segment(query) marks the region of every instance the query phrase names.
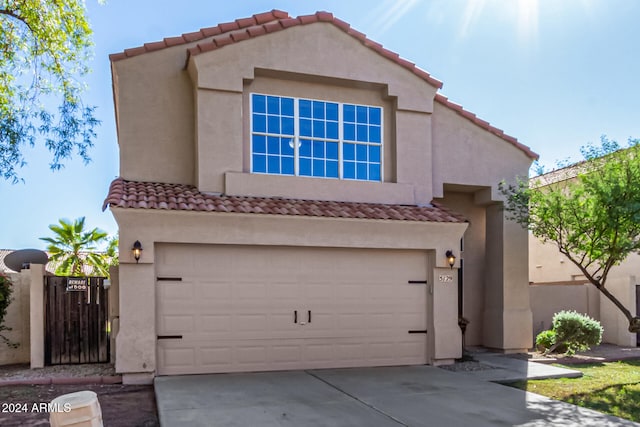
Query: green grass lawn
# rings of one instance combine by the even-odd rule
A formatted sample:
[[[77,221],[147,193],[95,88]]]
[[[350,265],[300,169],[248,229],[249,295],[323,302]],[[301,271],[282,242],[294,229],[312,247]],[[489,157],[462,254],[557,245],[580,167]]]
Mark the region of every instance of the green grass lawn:
[[[640,360],[590,364],[566,365],[556,365],[558,366],[583,372],[583,377],[570,379],[571,378],[523,381],[507,384],[511,386],[577,405],[637,422],[640,422]]]

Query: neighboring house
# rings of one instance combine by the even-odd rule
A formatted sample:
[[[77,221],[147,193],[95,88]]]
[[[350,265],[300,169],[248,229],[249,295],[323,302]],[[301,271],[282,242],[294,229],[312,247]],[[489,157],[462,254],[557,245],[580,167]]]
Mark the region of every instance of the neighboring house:
[[[364,366],[450,363],[463,353],[459,313],[471,321],[466,333],[466,345],[482,345],[507,352],[521,351],[532,346],[532,321],[527,288],[527,231],[504,219],[497,183],[525,176],[536,153],[438,93],[442,82],[325,12],[294,18],[276,10],[112,54],[111,59],[120,159],[120,177],[112,182],[106,202],[120,227],[119,328],[116,338],[116,368],[129,382],[147,381],[154,375]],[[138,263],[130,251],[137,240],[144,249]],[[451,268],[446,255],[450,250],[457,259]]]
[[[628,320],[616,307],[589,282],[579,269],[560,252],[554,243],[544,243],[530,233],[529,238],[529,272],[531,305],[533,314],[534,334],[550,328],[553,315],[560,310],[574,310],[588,315],[600,321],[604,329],[603,342],[624,346],[637,346],[639,342],[639,334],[628,333]],[[631,254],[621,265],[612,267],[605,286],[635,315],[640,307],[640,254]],[[532,179],[538,185],[547,185],[574,179],[578,176],[584,163],[580,162],[576,164],[547,173]]]
[[[15,251],[10,249],[0,249],[0,273],[17,273],[5,265],[4,260],[6,256]],[[59,263],[55,261],[50,261],[45,265],[45,270],[46,274],[50,275],[54,275]],[[93,272],[93,267],[89,265],[83,265],[83,271],[84,275],[90,276]],[[88,253],[81,252],[80,255],[81,257],[85,257]]]
[[[16,272],[8,267],[4,262],[5,257],[9,254],[15,250],[7,249],[0,249],[0,274],[16,273]]]

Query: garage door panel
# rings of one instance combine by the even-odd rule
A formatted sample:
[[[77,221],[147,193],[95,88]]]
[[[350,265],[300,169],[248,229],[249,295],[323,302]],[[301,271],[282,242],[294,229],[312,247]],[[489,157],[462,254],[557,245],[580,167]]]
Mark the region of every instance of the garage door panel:
[[[229,314],[212,314],[210,315],[203,315],[199,316],[197,324],[199,326],[194,330],[201,331],[207,333],[226,332],[230,330],[232,323],[232,316]]]
[[[207,304],[216,305],[222,305],[232,297],[232,283],[221,283],[217,281],[211,281],[203,280],[198,282],[197,286],[197,290],[199,297],[199,301]]]
[[[195,327],[194,316],[188,315],[168,315],[163,317],[162,322],[161,329],[164,335],[169,334],[180,333],[184,331],[192,331]]]
[[[183,340],[158,340],[158,374],[176,374],[393,365],[404,364],[422,364],[426,362],[426,335],[408,334],[408,329],[426,329],[426,287],[406,282],[427,277],[427,253],[418,251],[221,246],[165,245],[156,247],[158,277],[182,277],[182,282],[159,281],[157,295],[157,335],[183,335]],[[190,260],[187,266],[173,261],[162,265],[162,260],[174,260],[174,253],[181,260]],[[309,310],[312,316],[312,322],[307,324]]]

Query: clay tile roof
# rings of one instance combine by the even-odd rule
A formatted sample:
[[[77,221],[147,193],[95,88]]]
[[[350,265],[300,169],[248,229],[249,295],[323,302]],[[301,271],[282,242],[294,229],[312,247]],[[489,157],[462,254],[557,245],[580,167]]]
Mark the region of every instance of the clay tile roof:
[[[536,160],[540,157],[538,154],[534,152],[527,146],[519,142],[515,137],[505,134],[504,131],[493,126],[488,122],[479,118],[474,114],[466,110],[460,105],[451,101],[445,96],[439,93],[437,93],[435,97],[435,101],[455,111],[456,113],[482,128],[499,137],[522,151],[530,158]]]
[[[435,203],[430,206],[402,205],[305,200],[261,197],[246,197],[206,194],[198,191],[196,187],[190,185],[129,181],[117,177],[111,184],[108,195],[103,204],[103,210],[109,206],[122,208],[195,211],[202,212],[221,212],[255,214],[306,216],[336,218],[391,220],[427,222],[460,223],[466,221],[464,217]]]
[[[199,41],[203,42],[188,50],[189,54],[193,56],[248,39],[299,25],[306,25],[318,22],[325,22],[330,23],[351,36],[367,47],[415,74],[436,88],[442,88],[442,82],[436,79],[410,62],[401,58],[398,54],[385,49],[379,44],[367,38],[365,34],[355,30],[348,24],[336,18],[330,12],[320,11],[310,15],[305,15],[293,18],[286,12],[275,9],[269,12],[257,14],[247,18],[241,18],[231,22],[222,23],[214,27],[204,28],[197,32],[185,33],[180,36],[167,38],[158,42],[147,43],[140,47],[128,49],[121,53],[110,54],[110,61],[117,61],[160,49]],[[212,36],[213,40],[204,40]],[[222,41],[215,40],[223,37]],[[234,33],[231,37],[229,33]]]

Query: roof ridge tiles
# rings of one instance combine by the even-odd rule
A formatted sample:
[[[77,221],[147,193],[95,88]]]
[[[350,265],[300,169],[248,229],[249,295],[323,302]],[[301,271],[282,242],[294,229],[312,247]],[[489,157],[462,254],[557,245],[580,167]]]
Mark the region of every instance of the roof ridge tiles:
[[[214,27],[203,28],[196,32],[185,33],[179,36],[166,38],[159,42],[146,43],[142,46],[128,49],[121,53],[110,54],[110,61],[116,61],[169,47],[203,40],[209,37],[216,37],[226,33],[243,29],[247,29],[247,36],[237,36],[232,42],[244,40],[299,25],[304,25],[319,22],[330,23],[360,41],[367,47],[414,73],[435,87],[442,88],[442,82],[436,79],[427,72],[419,68],[409,61],[402,58],[396,53],[385,48],[380,44],[367,38],[365,34],[352,28],[349,24],[335,17],[331,12],[319,11],[313,14],[299,16],[295,18],[290,17],[288,13],[274,8],[272,11],[254,15],[248,18],[240,18],[230,22],[221,23]],[[215,45],[211,41],[198,44],[194,47],[188,49],[189,55],[196,55],[207,52],[232,43],[226,41]],[[263,27],[264,32],[258,28]]]
[[[204,27],[197,31],[185,33],[178,36],[167,37],[160,41],[145,43],[142,46],[126,49],[122,52],[109,55],[110,61],[117,61],[161,49],[189,43],[201,40],[227,32],[283,19],[289,18],[289,13],[276,9],[271,10],[271,11],[252,15],[251,17],[237,19],[234,21],[221,23],[213,27]]]

